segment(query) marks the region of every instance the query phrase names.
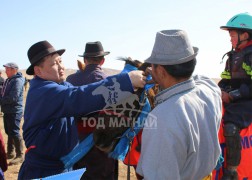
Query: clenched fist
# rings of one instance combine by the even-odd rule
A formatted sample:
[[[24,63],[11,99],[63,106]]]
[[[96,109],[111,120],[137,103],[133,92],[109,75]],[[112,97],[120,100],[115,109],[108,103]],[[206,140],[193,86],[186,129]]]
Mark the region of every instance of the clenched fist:
[[[145,76],[143,71],[135,70],[128,73],[129,76],[134,89],[141,88],[143,88],[146,83],[146,76]]]

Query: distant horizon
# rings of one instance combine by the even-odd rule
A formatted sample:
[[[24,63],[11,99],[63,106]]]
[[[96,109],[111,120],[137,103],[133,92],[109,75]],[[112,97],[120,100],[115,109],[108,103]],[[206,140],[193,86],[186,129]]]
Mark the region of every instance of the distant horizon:
[[[123,69],[120,70],[118,69],[115,69],[103,67],[102,69],[110,71],[109,74],[110,75],[116,74],[121,72],[120,71]],[[67,77],[67,76],[76,72],[77,72],[78,68],[78,66],[76,69],[70,68],[66,68],[65,71],[66,72],[65,76]],[[20,70],[18,71],[22,73],[24,77],[26,77],[30,79],[34,76],[31,75],[28,75],[25,73],[26,69],[19,69]],[[215,77],[208,77],[212,79],[217,83],[221,78]],[[6,74],[4,70],[2,70],[2,77],[7,78]],[[111,70],[116,72],[112,73],[111,73]]]

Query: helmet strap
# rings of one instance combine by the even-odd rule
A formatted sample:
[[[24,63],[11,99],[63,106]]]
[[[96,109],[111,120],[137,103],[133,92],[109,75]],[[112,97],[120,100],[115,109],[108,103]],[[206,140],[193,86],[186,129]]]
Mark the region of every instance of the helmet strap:
[[[244,33],[244,32],[237,31],[238,35],[238,43],[236,45],[235,49],[239,49],[238,48],[241,44],[242,42],[247,41],[247,39],[243,40],[240,40],[240,35]]]

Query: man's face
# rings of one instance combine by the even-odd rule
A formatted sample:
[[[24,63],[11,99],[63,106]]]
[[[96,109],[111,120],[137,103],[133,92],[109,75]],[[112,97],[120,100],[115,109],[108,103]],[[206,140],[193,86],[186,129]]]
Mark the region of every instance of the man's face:
[[[8,67],[5,67],[5,71],[8,78],[11,78],[12,76],[17,74],[17,69],[12,68]]]
[[[65,76],[64,71],[65,70],[64,66],[62,62],[61,55],[60,57],[57,53],[52,55],[47,56],[44,62],[39,66],[36,66],[34,67],[39,69],[35,70],[36,75],[37,75],[42,78],[46,80],[53,81],[59,83],[63,82],[65,80]]]

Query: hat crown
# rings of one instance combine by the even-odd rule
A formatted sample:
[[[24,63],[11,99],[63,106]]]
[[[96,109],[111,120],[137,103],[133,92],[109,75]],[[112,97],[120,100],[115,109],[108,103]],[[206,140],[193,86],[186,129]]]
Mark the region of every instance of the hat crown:
[[[39,42],[38,42],[32,45],[29,49],[27,53],[29,60],[32,60],[35,56],[44,51],[50,48],[54,48],[53,47],[48,41],[41,41]]]
[[[97,42],[90,42],[86,43],[85,50],[83,55],[79,55],[79,56],[84,57],[96,57],[108,55],[111,52],[104,52],[103,46],[102,45],[100,41],[95,41]]]
[[[197,53],[198,49],[191,46],[191,45],[186,32],[182,30],[165,30],[157,32],[155,41],[151,56],[145,61],[151,63],[155,64],[168,65],[172,65],[184,63],[193,59],[194,59]]]
[[[102,45],[101,42],[97,41],[98,42],[88,42],[86,45],[85,49],[85,53],[95,53],[103,51],[101,52],[105,51],[104,50]]]

